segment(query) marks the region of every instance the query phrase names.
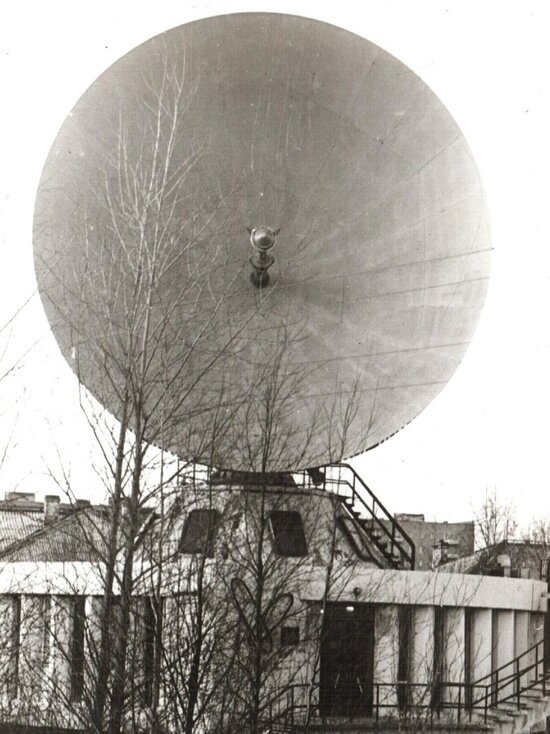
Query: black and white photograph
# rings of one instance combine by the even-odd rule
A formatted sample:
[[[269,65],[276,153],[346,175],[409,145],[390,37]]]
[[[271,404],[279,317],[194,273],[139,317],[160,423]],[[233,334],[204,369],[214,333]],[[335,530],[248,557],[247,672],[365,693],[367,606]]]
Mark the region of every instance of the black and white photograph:
[[[274,3],[228,0],[88,3],[24,0],[0,8],[0,240],[3,256],[0,271],[0,734],[338,734],[444,732],[536,734],[550,731],[550,515],[548,458],[550,398],[550,228],[547,211],[550,113],[550,7],[542,0],[392,0]]]

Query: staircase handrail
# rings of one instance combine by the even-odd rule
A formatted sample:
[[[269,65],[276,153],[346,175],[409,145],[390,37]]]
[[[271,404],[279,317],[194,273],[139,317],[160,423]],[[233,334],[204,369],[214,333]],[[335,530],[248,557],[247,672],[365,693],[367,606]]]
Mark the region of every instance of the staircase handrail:
[[[456,711],[458,721],[467,716],[471,721],[474,713],[478,713],[487,724],[489,713],[503,703],[514,701],[519,711],[522,703],[521,695],[542,682],[542,694],[546,694],[545,672],[535,681],[521,687],[517,685],[512,692],[503,697],[498,697],[499,692],[510,685],[514,679],[519,683],[525,673],[542,663],[542,659],[522,669],[516,663],[514,675],[501,680],[496,688],[489,676],[484,676],[481,681],[488,679],[488,683],[438,680],[420,683],[409,681],[397,681],[389,682],[371,681],[364,690],[369,691],[374,718],[377,725],[384,710],[396,711],[405,716],[415,711],[426,711],[430,719],[444,711]],[[275,724],[279,721],[284,720],[285,731],[294,732],[304,722],[297,717],[299,711],[307,710],[308,714],[318,709],[319,704],[311,705],[303,702],[303,697],[294,695],[295,689],[312,690],[310,685],[293,683],[280,690],[272,700],[272,704],[287,694],[286,709],[273,717],[270,705],[270,723]],[[545,640],[541,640],[506,665],[511,665],[525,655],[540,647]],[[404,704],[398,703],[398,693],[405,690]],[[452,693],[450,698],[442,695],[444,691]]]
[[[544,646],[550,644],[550,638],[546,637],[540,640],[511,660],[477,680],[474,685],[485,685],[487,690],[482,698],[474,700],[473,704],[491,701],[491,706],[497,706],[498,704],[515,700],[518,710],[521,705],[521,695],[541,684],[543,697],[547,692],[547,686],[544,653]],[[523,667],[520,666],[520,661],[528,655],[529,663]],[[534,678],[530,680],[526,675],[532,671],[536,672]],[[505,691],[506,695],[498,695]],[[533,652],[535,653],[533,662]]]
[[[324,484],[346,485],[352,490],[352,497],[370,516],[377,526],[390,541],[390,550],[389,557],[393,556],[393,551],[395,547],[407,562],[411,571],[415,568],[415,545],[413,540],[396,519],[376,496],[352,466],[343,462],[321,465],[320,470],[335,468],[348,470],[353,478],[351,484],[348,479],[334,478],[325,475]],[[356,481],[372,500],[372,508],[368,504],[357,490]],[[406,544],[405,546],[395,537],[397,532],[402,537]],[[378,516],[377,511],[384,516],[384,520]],[[389,521],[389,529],[384,521]]]
[[[498,668],[472,682],[473,685],[481,684],[485,681],[493,679],[495,675],[499,675],[501,671],[503,671],[524,657],[531,654],[535,651],[536,657],[536,662],[519,672],[527,672],[535,665],[539,665],[543,663],[543,657],[539,658],[538,654],[541,648],[543,648],[545,643],[548,645],[550,644],[550,637],[545,638],[542,638],[527,649],[514,658],[505,663]],[[507,677],[513,677],[513,673],[511,675]]]

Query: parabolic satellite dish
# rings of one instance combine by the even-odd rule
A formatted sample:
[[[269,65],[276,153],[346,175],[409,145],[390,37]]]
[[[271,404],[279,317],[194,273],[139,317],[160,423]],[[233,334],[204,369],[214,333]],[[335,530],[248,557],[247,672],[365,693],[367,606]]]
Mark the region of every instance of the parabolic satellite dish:
[[[61,129],[47,158],[37,197],[34,224],[35,261],[41,296],[59,346],[85,386],[120,420],[126,404],[132,422],[139,404],[148,439],[186,458],[237,470],[276,471],[313,466],[359,453],[383,441],[415,417],[448,382],[470,342],[486,293],[490,250],[486,210],[477,170],[463,136],[444,106],[415,74],[379,47],[347,31],[305,18],[275,14],[250,13],[209,18],[173,29],[137,47],[107,70],[81,97]]]

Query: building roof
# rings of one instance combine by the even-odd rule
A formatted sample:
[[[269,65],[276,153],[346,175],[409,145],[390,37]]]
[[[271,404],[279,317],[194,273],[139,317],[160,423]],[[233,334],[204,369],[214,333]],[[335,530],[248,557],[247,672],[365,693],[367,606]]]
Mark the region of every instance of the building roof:
[[[58,520],[44,524],[43,516],[34,514],[38,519],[39,526],[23,537],[19,536],[14,542],[5,545],[0,551],[0,562],[94,562],[107,560],[111,525],[111,512],[109,507],[104,505],[89,505],[81,508],[75,507],[70,513],[60,516]],[[143,508],[140,513],[141,528],[154,515],[150,509]],[[119,548],[124,540],[119,538]]]
[[[77,500],[73,503],[62,503],[57,496],[46,496],[44,501],[36,501],[34,493],[28,492],[10,491],[5,493],[5,499],[0,501],[0,555],[13,545],[18,545],[27,538],[41,530],[44,526],[45,509],[49,501],[53,501],[56,516],[61,519],[89,506],[90,502],[86,500]]]
[[[43,525],[43,519],[42,514],[35,511],[7,509],[0,507],[0,554],[9,547],[15,543],[39,530]]]
[[[31,534],[10,545],[0,552],[0,561],[8,562],[27,561],[39,562],[54,561],[60,562],[79,561],[95,561],[105,558],[108,540],[109,520],[103,508],[89,507],[66,516],[53,523],[45,525],[40,517],[40,526]]]

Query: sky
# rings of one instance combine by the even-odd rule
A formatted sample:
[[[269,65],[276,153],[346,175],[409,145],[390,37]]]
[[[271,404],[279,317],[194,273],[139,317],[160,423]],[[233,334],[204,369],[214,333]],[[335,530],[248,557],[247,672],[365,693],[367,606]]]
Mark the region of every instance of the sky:
[[[0,85],[3,113],[0,119],[0,324],[9,323],[0,334],[0,375],[17,360],[17,369],[0,381],[0,452],[7,447],[0,473],[0,494],[16,489],[44,494],[56,492],[58,479],[69,474],[76,496],[100,499],[99,484],[90,469],[90,453],[95,449],[80,409],[77,381],[59,354],[36,295],[32,257],[32,224],[34,200],[41,170],[56,133],[75,102],[99,74],[126,52],[154,35],[182,23],[216,14],[258,10],[293,13],[325,21],[358,33],[403,61],[431,87],[455,118],[473,152],[487,196],[494,252],[488,297],[475,337],[460,367],[442,392],[412,423],[386,443],[353,461],[369,485],[391,511],[424,513],[427,519],[457,521],[471,518],[482,503],[486,489],[497,492],[501,502],[514,504],[521,525],[550,516],[548,455],[550,399],[550,246],[548,208],[550,104],[548,27],[550,8],[546,0],[533,2],[513,0],[368,0],[362,3],[298,0],[267,3],[215,0],[208,2],[101,0],[85,3],[24,1],[3,4],[0,10]]]

